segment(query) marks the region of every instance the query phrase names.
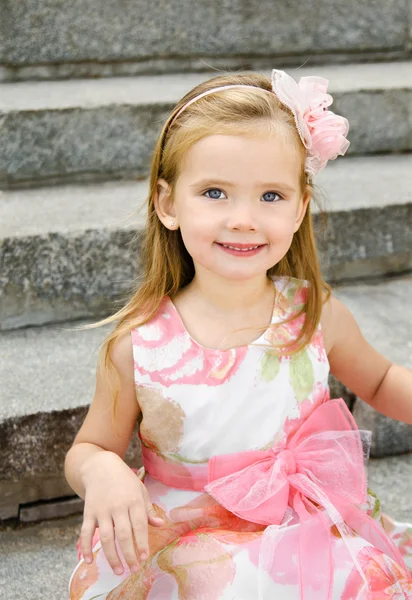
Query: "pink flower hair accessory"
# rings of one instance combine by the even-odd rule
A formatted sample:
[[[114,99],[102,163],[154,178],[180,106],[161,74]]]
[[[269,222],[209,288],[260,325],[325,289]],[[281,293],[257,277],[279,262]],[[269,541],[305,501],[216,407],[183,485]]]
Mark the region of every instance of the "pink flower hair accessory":
[[[298,83],[284,71],[272,69],[272,90],[278,98],[293,114],[298,132],[307,152],[305,171],[312,176],[320,172],[326,165],[328,161],[336,159],[338,155],[344,155],[351,143],[346,139],[349,129],[349,124],[347,119],[332,112],[328,108],[333,102],[332,96],[327,93],[329,80],[314,76],[302,77]]]

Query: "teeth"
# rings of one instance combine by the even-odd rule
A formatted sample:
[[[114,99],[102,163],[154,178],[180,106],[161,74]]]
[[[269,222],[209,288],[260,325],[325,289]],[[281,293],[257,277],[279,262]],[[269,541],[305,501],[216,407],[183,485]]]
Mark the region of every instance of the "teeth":
[[[260,246],[255,246],[247,248],[243,248],[243,249],[235,247],[222,244],[224,247],[238,251],[250,251],[250,250],[258,248]]]

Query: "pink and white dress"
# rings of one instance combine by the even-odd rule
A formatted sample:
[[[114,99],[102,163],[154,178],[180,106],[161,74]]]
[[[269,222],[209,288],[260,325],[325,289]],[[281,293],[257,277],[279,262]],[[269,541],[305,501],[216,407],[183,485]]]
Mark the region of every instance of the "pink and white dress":
[[[302,353],[279,358],[270,351],[270,341],[284,342],[295,339],[303,323],[300,318],[266,331],[253,344],[228,350],[206,349],[190,337],[171,299],[166,296],[153,320],[132,331],[136,390],[142,413],[140,435],[144,466],[135,473],[143,479],[152,501],[167,523],[162,528],[149,526],[150,555],[138,574],[132,574],[123,560],[124,574],[115,576],[108,564],[96,532],[93,549],[94,561],[90,566],[83,561],[78,543],[79,561],[69,582],[70,600],[357,600],[412,599],[412,525],[397,523],[381,516],[377,499],[367,488],[363,461],[369,441],[367,432],[359,432],[343,400],[330,400],[328,384],[329,366],[320,327]],[[300,309],[306,292],[306,282],[286,278],[273,281],[279,293],[271,323],[278,323]]]

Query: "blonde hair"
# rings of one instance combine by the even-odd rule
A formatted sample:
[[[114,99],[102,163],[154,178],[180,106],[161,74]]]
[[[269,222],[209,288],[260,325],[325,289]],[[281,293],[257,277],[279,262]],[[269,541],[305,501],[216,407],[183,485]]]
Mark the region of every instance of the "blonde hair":
[[[155,145],[151,166],[147,221],[141,254],[143,275],[140,282],[136,281],[134,292],[126,304],[111,316],[85,328],[96,327],[117,321],[116,326],[103,342],[99,357],[99,367],[102,373],[107,376],[114,402],[114,416],[119,392],[119,379],[110,355],[111,349],[120,336],[149,321],[156,313],[165,295],[173,296],[192,280],[195,272],[192,259],[185,247],[179,230],[171,231],[162,224],[156,213],[154,202],[158,179],[163,177],[169,184],[173,195],[183,157],[192,146],[204,137],[215,134],[253,135],[263,127],[268,135],[286,136],[295,144],[302,167],[301,176],[301,191],[313,194],[313,187],[304,170],[305,150],[296,128],[293,116],[274,94],[260,93],[258,89],[271,90],[271,81],[263,74],[227,74],[212,78],[194,88],[180,100],[164,125]],[[319,325],[323,302],[330,294],[330,288],[322,279],[317,255],[309,205],[305,216],[286,255],[267,272],[269,278],[292,277],[309,283],[306,301],[299,311],[283,322],[305,315],[303,326],[298,336],[291,345],[274,348],[281,353],[298,353],[310,340]],[[189,100],[208,89],[231,84],[243,84],[255,86],[257,90],[236,88],[223,90],[206,96],[189,105],[178,117],[173,118]]]

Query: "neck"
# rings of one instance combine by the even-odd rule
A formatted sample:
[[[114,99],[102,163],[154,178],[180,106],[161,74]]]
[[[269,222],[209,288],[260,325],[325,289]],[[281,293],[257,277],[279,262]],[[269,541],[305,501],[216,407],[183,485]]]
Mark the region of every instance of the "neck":
[[[187,292],[200,301],[204,308],[221,316],[233,317],[237,314],[241,315],[249,311],[255,311],[259,304],[265,306],[273,300],[274,292],[273,282],[265,275],[244,281],[235,281],[218,278],[214,275],[209,273],[203,273],[201,274],[196,274],[193,280],[187,287]]]

